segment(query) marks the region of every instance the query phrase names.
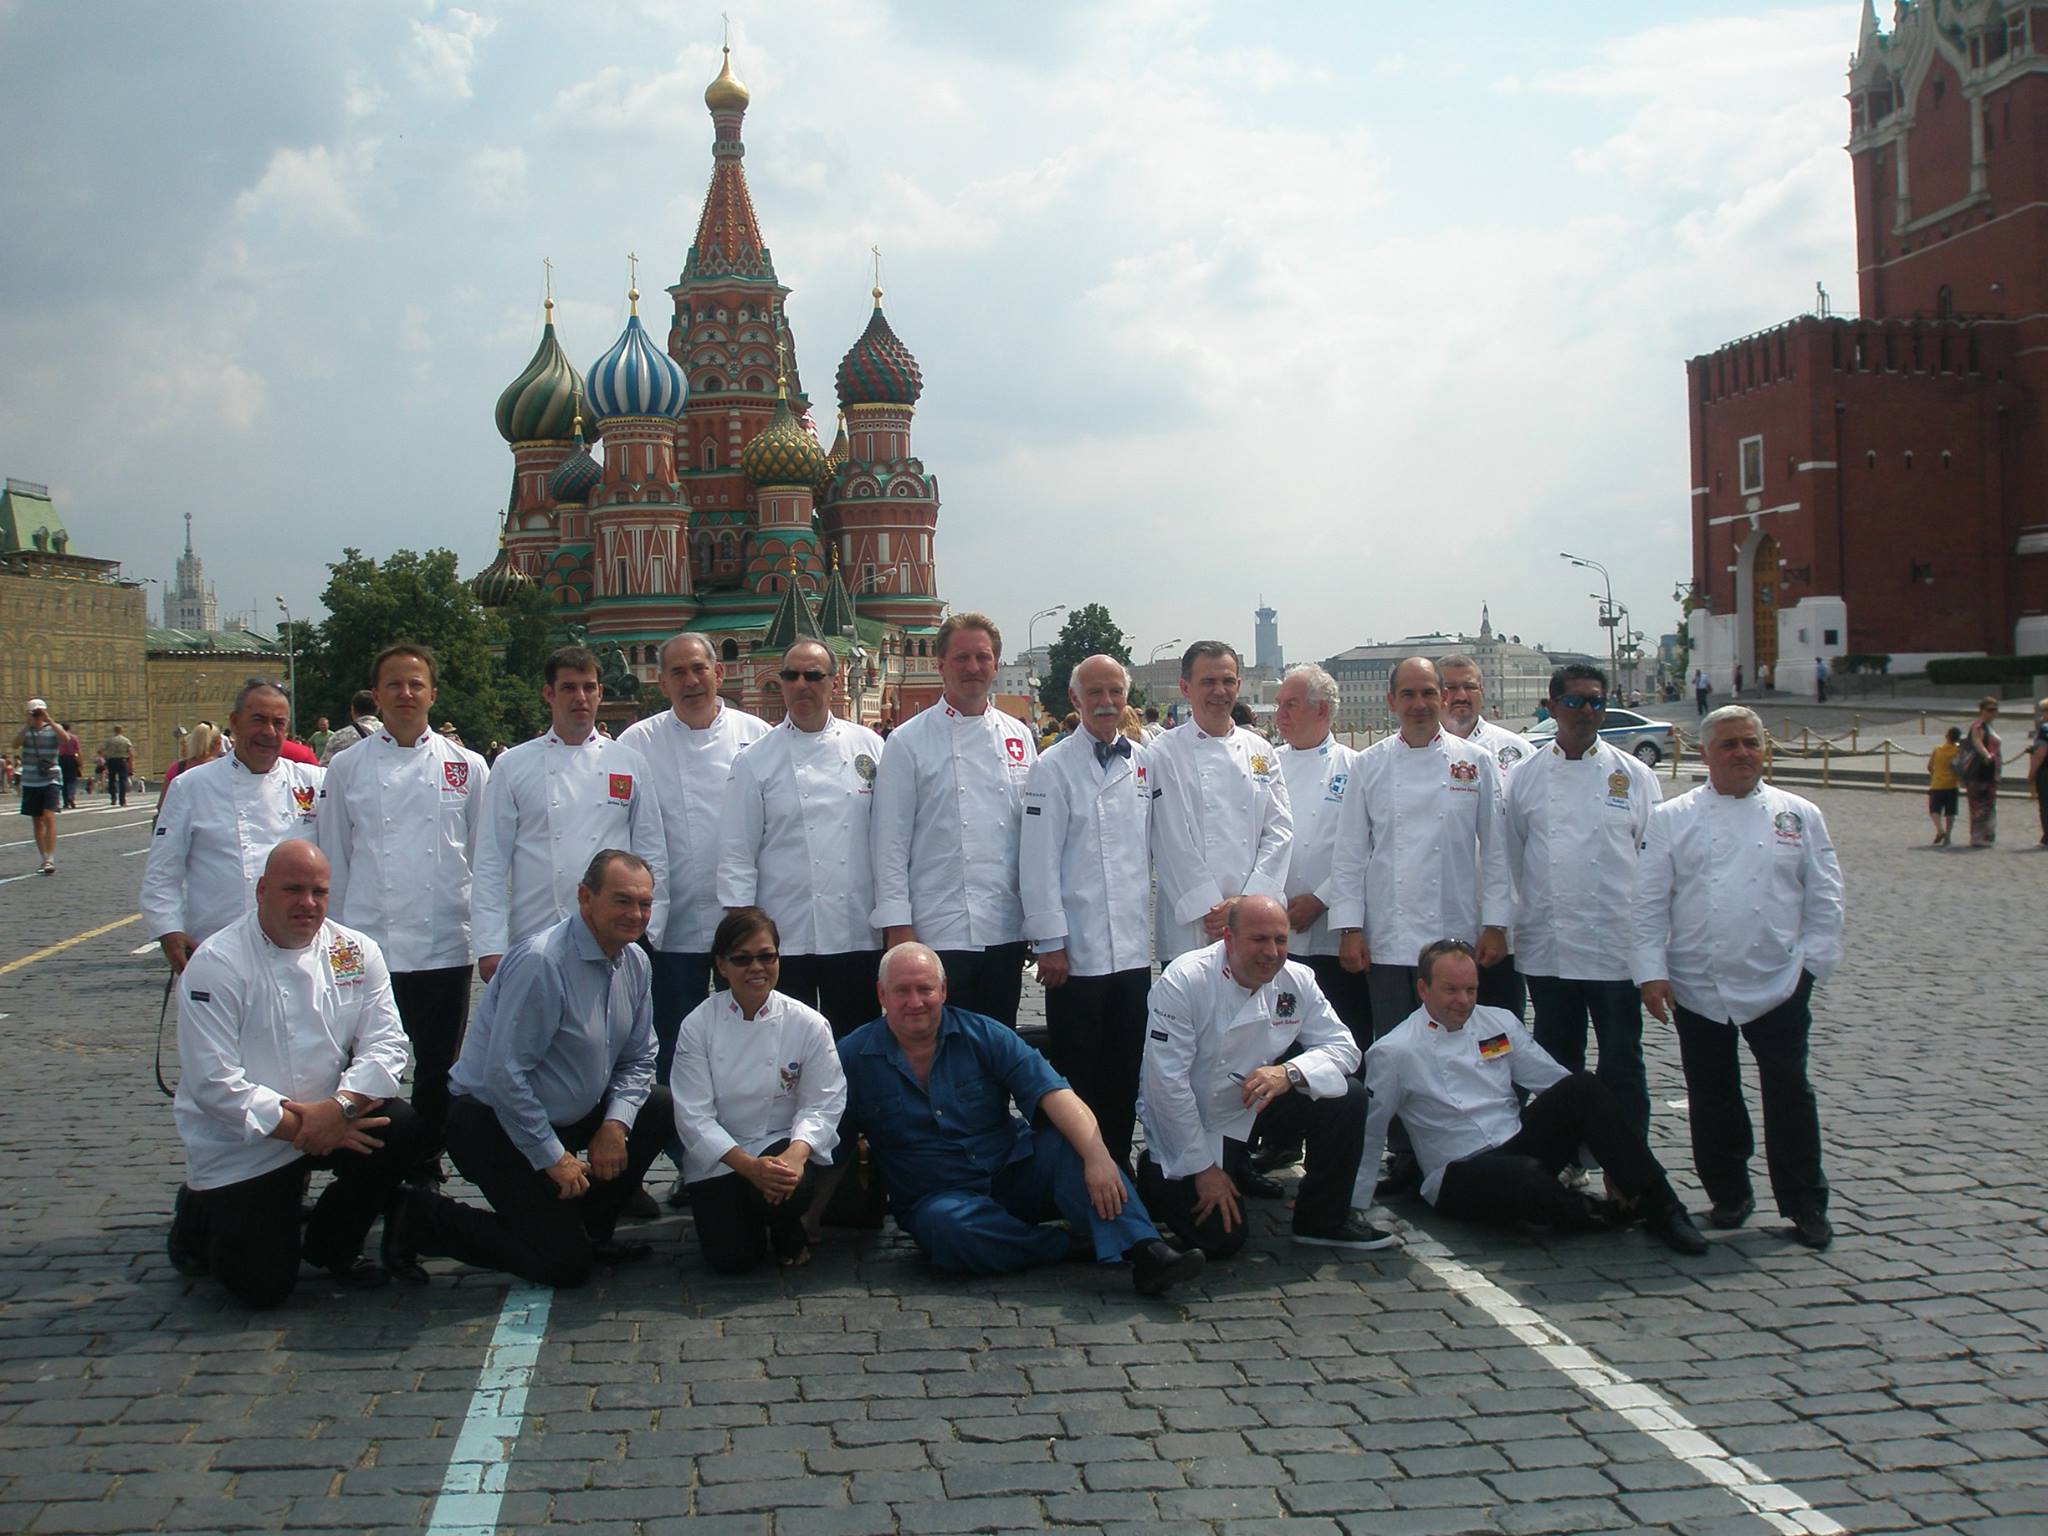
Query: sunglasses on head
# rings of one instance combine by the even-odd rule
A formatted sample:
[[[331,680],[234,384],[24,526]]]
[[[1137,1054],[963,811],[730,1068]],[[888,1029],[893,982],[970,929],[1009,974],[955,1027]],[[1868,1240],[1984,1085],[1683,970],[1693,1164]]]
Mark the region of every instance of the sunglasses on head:
[[[826,679],[830,674],[822,670],[812,669],[800,669],[785,667],[778,674],[784,682],[793,682],[799,679],[815,684]]]
[[[1555,701],[1557,707],[1574,710],[1586,709],[1595,712],[1603,711],[1607,706],[1608,700],[1603,695],[1565,695]]]

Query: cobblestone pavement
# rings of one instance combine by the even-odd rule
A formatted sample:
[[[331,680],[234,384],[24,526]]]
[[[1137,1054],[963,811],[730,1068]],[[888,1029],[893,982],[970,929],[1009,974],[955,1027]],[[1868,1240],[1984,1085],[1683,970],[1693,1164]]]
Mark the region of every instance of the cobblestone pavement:
[[[1817,1000],[1816,1055],[1840,1239],[1815,1256],[1765,1218],[1687,1262],[1632,1234],[1545,1242],[1492,1234],[1401,1207],[1411,1246],[1362,1258],[1291,1249],[1270,1206],[1247,1253],[1168,1301],[1135,1300],[1122,1272],[1075,1265],[993,1282],[935,1279],[895,1233],[835,1238],[808,1270],[733,1282],[706,1273],[684,1218],[654,1224],[657,1259],[553,1298],[503,1480],[500,1529],[720,1533],[1062,1531],[1336,1532],[1763,1531],[1774,1527],[1726,1484],[1786,1500],[1778,1529],[2048,1531],[2048,1239],[2042,1221],[2041,893],[2048,871],[2025,814],[2007,813],[2010,845],[1985,853],[1925,849],[1918,797],[1837,791],[1822,798],[1849,872],[1849,961]],[[504,1279],[437,1264],[430,1289],[347,1295],[310,1281],[282,1312],[252,1317],[168,1268],[162,1241],[179,1162],[169,1114],[150,1077],[150,1047],[163,973],[134,922],[0,975],[0,1077],[13,1142],[0,1242],[0,1531],[488,1530],[489,1502],[440,1501],[467,1414],[514,1413],[480,1371],[509,1290]],[[0,967],[132,912],[146,827],[98,810],[63,816],[59,876],[0,884]],[[1673,1047],[1651,1027],[1655,1143],[1692,1199]],[[1,837],[0,880],[32,868],[24,831]]]

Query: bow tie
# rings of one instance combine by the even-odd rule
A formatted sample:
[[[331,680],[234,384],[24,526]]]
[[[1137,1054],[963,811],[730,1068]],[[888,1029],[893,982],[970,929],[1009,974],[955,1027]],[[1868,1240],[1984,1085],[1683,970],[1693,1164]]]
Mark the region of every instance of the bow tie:
[[[1107,768],[1112,757],[1130,758],[1132,750],[1132,744],[1129,738],[1120,733],[1107,743],[1098,740],[1093,743],[1096,757],[1099,764]]]

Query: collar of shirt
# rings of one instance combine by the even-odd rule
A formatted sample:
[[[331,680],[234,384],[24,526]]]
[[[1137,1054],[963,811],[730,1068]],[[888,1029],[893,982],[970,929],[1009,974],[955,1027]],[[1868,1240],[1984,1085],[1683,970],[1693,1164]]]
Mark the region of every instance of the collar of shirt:
[[[593,749],[607,739],[602,737],[594,730],[580,743],[569,743],[558,735],[554,730],[550,729],[542,739],[545,745],[552,747],[559,747],[571,751]]]
[[[615,972],[626,957],[623,948],[617,955],[607,956],[579,910],[570,917],[570,941],[573,951],[579,959],[605,966]]]
[[[1444,732],[1440,729],[1426,742],[1419,746],[1411,746],[1397,730],[1390,739],[1400,742],[1402,746],[1414,751],[1421,751],[1440,746],[1444,739]]]

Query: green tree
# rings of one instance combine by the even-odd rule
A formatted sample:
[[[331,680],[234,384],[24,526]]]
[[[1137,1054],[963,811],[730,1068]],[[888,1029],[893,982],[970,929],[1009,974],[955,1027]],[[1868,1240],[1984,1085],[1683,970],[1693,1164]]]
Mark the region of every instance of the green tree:
[[[1040,706],[1056,717],[1062,717],[1071,709],[1068,688],[1073,669],[1086,658],[1099,653],[1111,655],[1130,668],[1131,656],[1124,634],[1102,604],[1088,604],[1070,611],[1059,633],[1050,645],[1048,667],[1039,687]]]

